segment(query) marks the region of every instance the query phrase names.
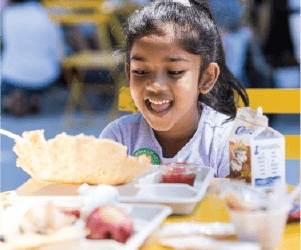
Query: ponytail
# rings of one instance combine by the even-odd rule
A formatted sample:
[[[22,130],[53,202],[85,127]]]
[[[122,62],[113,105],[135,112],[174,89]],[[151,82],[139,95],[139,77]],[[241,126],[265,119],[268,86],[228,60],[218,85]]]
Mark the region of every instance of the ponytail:
[[[239,97],[241,98],[245,106],[249,106],[248,96],[244,87],[240,81],[232,74],[226,65],[224,49],[219,31],[217,27],[216,21],[211,8],[208,1],[202,0],[190,0],[200,12],[206,15],[214,24],[214,30],[216,34],[216,55],[212,58],[219,66],[220,70],[220,74],[213,88],[210,92],[205,95],[200,94],[199,101],[203,102],[212,107],[216,110],[220,112],[230,116],[230,119],[234,119],[236,115],[237,106]],[[203,67],[208,67],[210,61],[205,62]],[[201,73],[201,75],[204,71],[204,68]]]

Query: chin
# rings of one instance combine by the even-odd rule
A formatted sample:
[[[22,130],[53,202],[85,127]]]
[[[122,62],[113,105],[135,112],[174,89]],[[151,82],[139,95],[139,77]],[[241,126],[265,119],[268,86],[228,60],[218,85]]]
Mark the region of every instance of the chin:
[[[167,117],[171,117],[170,114],[157,114],[155,115],[152,113],[146,108],[144,109],[138,109],[142,112],[141,113],[146,120],[148,124],[152,127],[153,130],[158,131],[167,131],[171,129],[174,125],[171,121],[171,119]]]
[[[152,128],[153,130],[158,131],[168,131],[173,127],[172,124],[168,123],[168,124],[161,122],[163,123],[152,121],[148,121],[150,120],[146,119],[148,123]]]

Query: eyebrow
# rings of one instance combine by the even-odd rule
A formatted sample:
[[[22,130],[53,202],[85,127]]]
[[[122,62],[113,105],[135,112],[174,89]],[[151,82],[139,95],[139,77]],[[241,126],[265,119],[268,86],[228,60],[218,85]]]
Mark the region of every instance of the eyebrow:
[[[137,56],[135,56],[135,55],[131,57],[130,60],[131,61],[143,61],[141,62],[146,61],[145,58]]]
[[[189,60],[182,57],[174,57],[170,58],[168,57],[164,59],[164,61],[169,62],[174,62],[183,61],[190,62]],[[138,61],[144,62],[148,61],[144,58],[139,56],[135,56],[135,55],[131,57],[130,60],[131,61]]]

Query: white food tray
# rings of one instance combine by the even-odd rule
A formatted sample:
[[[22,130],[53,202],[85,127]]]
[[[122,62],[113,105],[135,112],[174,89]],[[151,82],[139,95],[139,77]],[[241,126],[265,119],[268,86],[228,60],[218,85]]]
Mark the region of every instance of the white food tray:
[[[164,220],[172,213],[172,209],[167,206],[152,204],[154,205],[142,204],[126,204],[119,203],[116,206],[124,210],[134,221],[134,234],[129,238],[125,244],[123,244],[113,240],[91,240],[84,238],[80,238],[69,242],[53,244],[39,248],[41,250],[92,250],[96,249],[117,250],[137,250],[151,234],[154,231],[159,227]],[[15,203],[5,210],[3,221],[6,232],[7,231],[13,232],[18,229],[18,223],[24,214],[32,205],[51,200],[59,205],[65,205],[69,204],[71,206],[76,205],[81,201],[79,196],[60,197],[52,196],[41,196],[39,197],[15,197]],[[84,227],[84,222],[80,219],[75,226],[77,229]],[[63,202],[64,197],[68,199]]]
[[[166,217],[167,217],[172,213],[172,209],[166,206],[158,205],[136,204],[127,204],[131,206],[129,216],[133,219],[134,223],[134,234],[129,238],[125,244],[123,244],[113,240],[95,240],[81,239],[74,241],[62,244],[51,245],[43,248],[40,250],[97,250],[101,249],[112,250],[138,250],[148,237],[159,227]]]
[[[193,187],[187,184],[172,184],[160,183],[161,179],[160,175],[158,171],[158,166],[154,165],[151,170],[146,173],[130,184],[118,187],[121,202],[130,203],[160,204],[172,207],[173,214],[188,214],[192,212],[198,202],[202,200],[210,183],[210,181],[214,176],[214,169],[207,167],[201,167],[199,172],[197,174]]]

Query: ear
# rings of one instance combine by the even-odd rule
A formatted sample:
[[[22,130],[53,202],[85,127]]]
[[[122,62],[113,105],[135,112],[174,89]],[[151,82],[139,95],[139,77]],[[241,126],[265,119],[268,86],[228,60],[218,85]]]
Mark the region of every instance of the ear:
[[[212,89],[214,85],[217,80],[220,73],[220,69],[217,63],[210,63],[206,70],[203,74],[199,85],[199,92],[202,94],[206,94]]]
[[[125,65],[125,71],[127,78],[128,82],[130,82],[130,66],[128,62],[126,62]]]

